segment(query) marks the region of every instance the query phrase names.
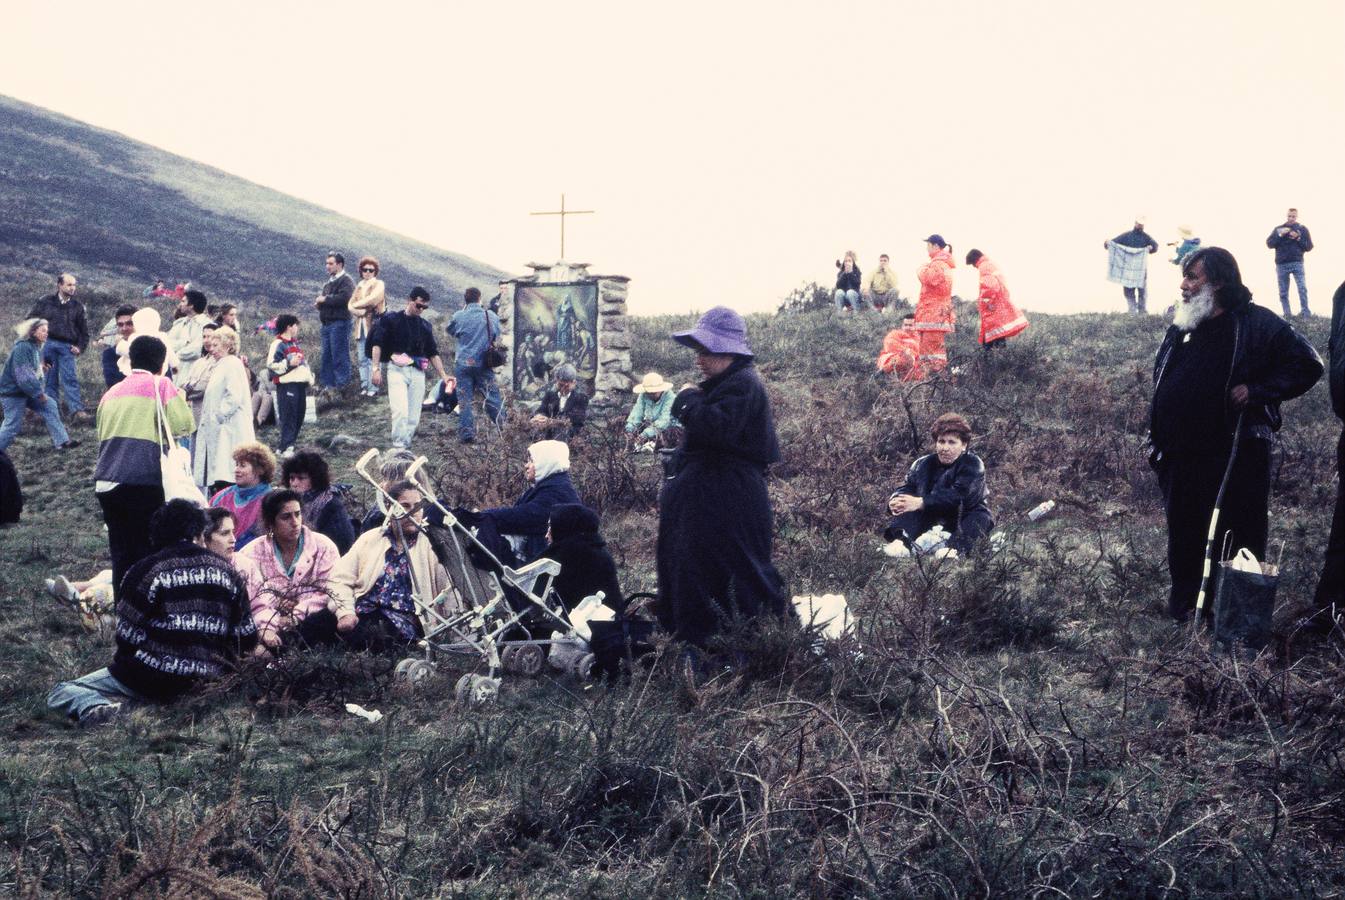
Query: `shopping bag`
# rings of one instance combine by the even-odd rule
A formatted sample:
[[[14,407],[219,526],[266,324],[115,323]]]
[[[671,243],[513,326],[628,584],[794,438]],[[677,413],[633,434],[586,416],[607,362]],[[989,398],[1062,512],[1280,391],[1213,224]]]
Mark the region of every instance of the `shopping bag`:
[[[1216,641],[1227,646],[1239,643],[1258,652],[1269,643],[1279,574],[1277,565],[1259,563],[1252,554],[1244,548],[1233,558],[1224,560],[1218,564],[1214,602],[1214,631]]]

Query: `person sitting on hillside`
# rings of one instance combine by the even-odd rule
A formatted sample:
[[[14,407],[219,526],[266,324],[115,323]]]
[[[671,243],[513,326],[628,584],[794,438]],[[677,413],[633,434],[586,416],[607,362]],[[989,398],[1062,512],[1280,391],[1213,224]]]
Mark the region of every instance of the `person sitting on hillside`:
[[[599,592],[604,594],[604,604],[619,613],[625,606],[617,575],[616,566],[599,532],[600,522],[597,512],[578,504],[561,504],[552,509],[548,532],[549,544],[540,556],[561,563],[561,572],[554,581],[554,588],[566,610],[571,611],[585,598]]]
[[[338,490],[331,482],[329,464],[316,450],[304,449],[282,463],[281,482],[290,490],[298,494],[302,502],[305,525],[330,539],[341,554],[347,552],[356,539],[355,526]]]
[[[884,339],[882,349],[876,360],[876,367],[879,372],[898,375],[903,381],[917,381],[921,379],[922,373],[918,361],[919,356],[920,336],[914,329],[914,313],[907,313],[903,318],[901,327],[888,332]]]
[[[994,525],[988,506],[984,463],[968,449],[973,434],[966,419],[956,413],[946,413],[936,419],[931,429],[936,451],[921,457],[911,466],[904,484],[889,497],[887,508],[892,517],[883,535],[889,543],[884,549],[890,557],[908,557],[920,536],[939,526],[950,535],[944,547],[935,551],[938,556],[953,556],[970,551],[979,540],[989,535]]]
[[[210,506],[228,509],[234,514],[236,521],[235,549],[240,550],[261,534],[258,525],[262,498],[271,488],[270,482],[276,471],[276,458],[269,448],[257,442],[239,444],[233,451],[235,482],[214,494],[210,500]]]
[[[580,432],[587,418],[589,397],[583,390],[577,387],[577,371],[573,365],[565,363],[556,370],[556,386],[545,393],[538,412],[531,420],[531,425],[540,431],[546,439],[569,440]]]
[[[675,448],[680,442],[682,427],[672,413],[672,408],[676,398],[673,383],[666,381],[658,372],[648,372],[634,389],[637,399],[625,423],[625,432],[628,436],[628,444],[632,446],[648,446],[651,442],[654,449]]]
[[[265,534],[235,554],[234,564],[247,583],[253,620],[257,627],[262,644],[273,650],[294,642],[294,635],[303,636],[305,622],[310,614],[327,609],[329,597],[327,587],[331,573],[341,555],[330,539],[306,525],[300,495],[291,489],[280,489],[266,494],[261,505],[261,518]]]
[[[477,513],[462,511],[459,516],[466,524],[478,526],[478,538],[503,564],[515,567],[534,561],[546,547],[546,534],[552,511],[562,504],[583,504],[571,482],[569,472],[570,464],[568,444],[555,440],[543,440],[528,446],[529,460],[524,471],[531,485],[512,506],[488,509]]]
[[[363,534],[335,566],[328,583],[331,596],[327,609],[311,613],[302,624],[299,635],[310,644],[343,645],[352,650],[379,653],[396,652],[425,635],[416,600],[426,605],[450,587],[448,574],[437,557],[427,536],[422,534],[424,496],[416,482],[402,480],[387,490],[398,505],[385,526]]]
[[[833,301],[838,312],[848,309],[853,312],[861,308],[861,299],[862,277],[854,251],[847,250],[842,260],[835,261],[838,272],[833,295]]]
[[[242,578],[227,562],[200,544],[207,522],[206,512],[189,500],[175,499],[162,506],[150,519],[149,542],[155,552],[132,566],[125,576],[117,605],[116,650],[110,665],[75,680],[57,684],[48,695],[47,705],[86,726],[107,721],[120,714],[125,705],[171,701],[203,682],[219,678],[235,667],[239,659],[255,650],[258,635],[248,608],[248,595]]]

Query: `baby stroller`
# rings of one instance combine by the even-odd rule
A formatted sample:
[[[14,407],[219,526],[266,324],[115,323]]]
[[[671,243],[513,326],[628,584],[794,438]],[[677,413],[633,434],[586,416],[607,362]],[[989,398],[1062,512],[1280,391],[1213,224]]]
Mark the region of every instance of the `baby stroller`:
[[[452,511],[443,506],[428,487],[422,488],[427,502],[443,514],[444,526],[417,524],[418,531],[429,541],[438,560],[449,575],[449,587],[431,599],[413,583],[413,595],[425,633],[420,642],[425,656],[403,659],[393,671],[396,677],[412,684],[426,679],[445,656],[465,657],[486,668],[485,674],[470,671],[458,680],[454,693],[461,702],[476,704],[489,702],[497,696],[503,670],[535,677],[547,663],[582,680],[589,678],[595,661],[587,642],[576,630],[552,586],[561,564],[546,558],[515,568],[503,564]],[[355,464],[356,471],[375,488],[386,503],[389,519],[408,515],[367,468],[379,452],[372,448]],[[413,478],[428,459],[422,456],[409,467],[406,478]],[[405,541],[399,529],[393,529],[397,540]]]

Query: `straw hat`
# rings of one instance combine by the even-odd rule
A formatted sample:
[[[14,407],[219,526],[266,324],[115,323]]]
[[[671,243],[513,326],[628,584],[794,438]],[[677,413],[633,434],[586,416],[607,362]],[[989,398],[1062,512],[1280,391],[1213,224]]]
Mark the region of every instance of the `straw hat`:
[[[650,372],[643,377],[640,384],[634,387],[633,391],[637,394],[654,393],[660,393],[672,389],[673,385],[665,380],[658,372]]]
[[[1195,234],[1190,225],[1180,225],[1177,230],[1180,235],[1185,238],[1190,238]]]

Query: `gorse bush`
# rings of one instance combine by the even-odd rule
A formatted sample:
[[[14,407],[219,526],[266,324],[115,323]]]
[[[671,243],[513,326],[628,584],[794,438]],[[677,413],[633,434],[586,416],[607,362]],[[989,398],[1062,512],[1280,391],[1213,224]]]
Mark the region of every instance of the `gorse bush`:
[[[0,533],[11,576],[0,590],[0,634],[9,664],[0,671],[0,728],[12,750],[0,763],[0,884],[24,896],[1040,896],[1297,896],[1343,891],[1345,686],[1339,643],[1306,644],[1286,625],[1314,588],[1326,532],[1336,428],[1323,384],[1287,406],[1272,512],[1272,545],[1286,541],[1278,635],[1256,659],[1223,653],[1165,620],[1165,534],[1143,448],[1152,361],[1163,323],[1118,316],[1033,316],[1030,331],[989,356],[975,346],[973,309],[965,306],[949,348],[955,373],[912,385],[876,375],[873,358],[894,318],[817,311],[749,318],[749,335],[774,406],[784,457],[768,479],[776,517],[776,561],[793,594],[844,592],[855,617],[855,635],[829,644],[786,622],[745,630],[711,651],[694,677],[677,647],[665,645],[627,680],[585,686],[561,677],[507,678],[497,705],[469,710],[451,700],[458,668],[449,664],[412,691],[392,680],[388,661],[321,653],[247,665],[231,679],[171,707],[139,709],[111,728],[76,732],[41,709],[47,685],[105,664],[110,650],[42,594],[41,577],[95,569],[105,553],[87,478],[94,448],[55,462],[34,436],[14,448],[31,498],[23,526]],[[1002,542],[959,560],[891,560],[878,553],[886,499],[930,443],[929,424],[950,409],[971,420]],[[625,454],[620,419],[595,419],[575,447],[573,475],[580,494],[601,513],[626,591],[652,589],[660,466],[652,456]],[[447,417],[426,414],[416,444],[431,456],[429,475],[447,505],[509,504],[525,488],[526,414],[516,409],[503,432],[482,428],[472,448],[457,443]],[[698,379],[691,352],[667,339],[696,316],[633,320],[635,366],[681,383]],[[387,443],[386,404],[324,408],[302,439],[322,447],[339,431],[367,444]],[[331,453],[335,479],[350,482],[358,447]],[[386,717],[372,726],[343,712],[346,701],[380,709]],[[1054,515],[1031,523],[1025,512],[1047,498],[1058,502]],[[1322,322],[1310,321],[1307,334],[1324,347]]]

